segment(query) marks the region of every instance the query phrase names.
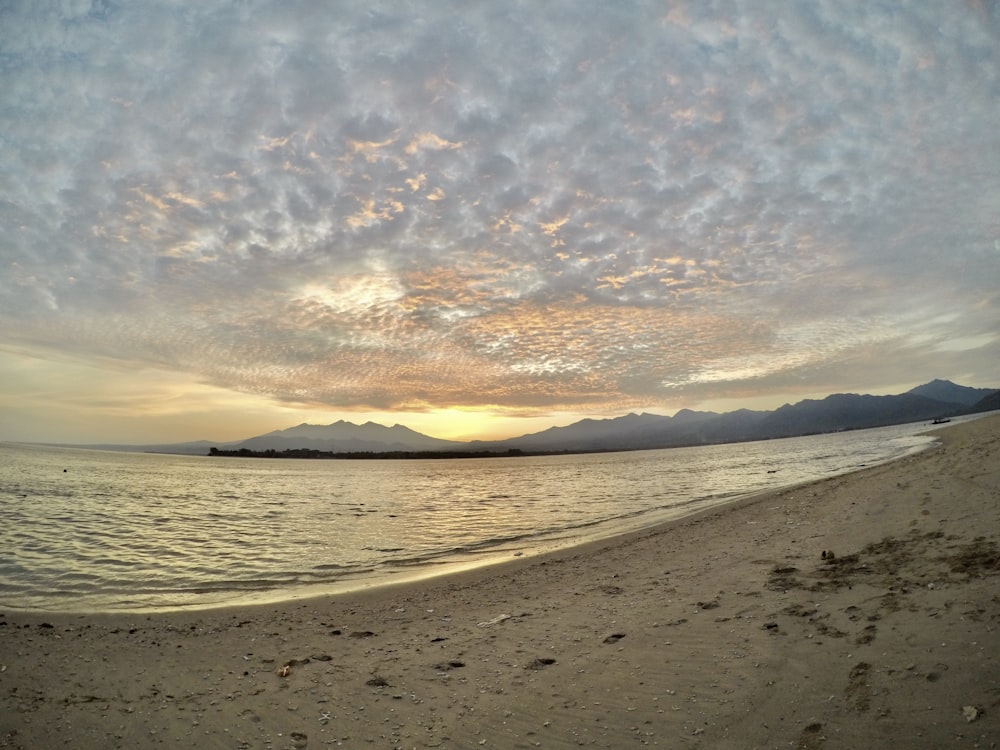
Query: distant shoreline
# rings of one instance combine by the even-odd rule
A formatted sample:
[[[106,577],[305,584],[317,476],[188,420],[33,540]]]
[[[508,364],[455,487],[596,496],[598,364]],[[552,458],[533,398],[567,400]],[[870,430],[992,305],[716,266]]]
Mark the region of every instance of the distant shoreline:
[[[514,448],[503,451],[462,451],[458,450],[446,451],[322,451],[314,449],[286,449],[282,451],[275,450],[225,449],[211,448],[207,455],[211,457],[238,458],[285,459],[352,460],[390,459],[461,459],[484,458],[502,458],[593,453],[620,452],[616,450],[590,450],[526,451]]]
[[[205,455],[209,457],[277,459],[358,460],[454,459],[530,457],[598,454],[658,450],[667,450],[741,444],[830,435],[899,426],[899,423],[873,426],[825,431],[808,431],[800,433],[760,438],[735,439],[726,441],[678,443],[637,447],[572,448],[546,450],[532,450],[513,447],[505,450],[405,450],[383,451],[325,451],[317,449],[299,448],[253,450],[248,448],[230,449],[210,448],[208,454],[182,454],[187,455]],[[944,422],[927,422],[926,427],[944,426]],[[925,420],[919,420],[911,424],[920,424]]]

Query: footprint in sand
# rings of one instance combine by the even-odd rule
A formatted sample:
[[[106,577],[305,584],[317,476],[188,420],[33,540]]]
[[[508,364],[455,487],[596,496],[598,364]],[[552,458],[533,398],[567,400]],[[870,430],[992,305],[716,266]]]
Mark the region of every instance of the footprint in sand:
[[[871,699],[871,690],[868,681],[868,674],[872,666],[865,662],[860,662],[851,669],[849,676],[849,682],[845,694],[858,712],[869,711]]]
[[[798,742],[795,747],[799,750],[820,750],[826,739],[822,734],[823,723],[813,722],[803,728],[800,734]]]
[[[552,658],[537,658],[527,665],[526,664],[526,669],[537,670],[556,663],[556,660]]]
[[[865,627],[861,633],[856,637],[855,642],[856,644],[861,645],[870,643],[875,640],[877,632],[877,625],[872,624]]]

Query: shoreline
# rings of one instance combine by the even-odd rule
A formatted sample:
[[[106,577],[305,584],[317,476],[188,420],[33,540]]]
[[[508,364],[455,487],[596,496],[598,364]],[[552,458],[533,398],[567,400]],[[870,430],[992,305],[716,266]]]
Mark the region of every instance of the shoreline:
[[[388,747],[619,747],[636,744],[697,747],[985,747],[1000,734],[1000,551],[1000,416],[990,416],[932,431],[942,441],[937,447],[858,471],[746,497],[662,524],[536,556],[519,557],[473,570],[331,596],[315,596],[274,603],[161,613],[76,614],[0,609],[0,747],[237,747],[241,748]]]

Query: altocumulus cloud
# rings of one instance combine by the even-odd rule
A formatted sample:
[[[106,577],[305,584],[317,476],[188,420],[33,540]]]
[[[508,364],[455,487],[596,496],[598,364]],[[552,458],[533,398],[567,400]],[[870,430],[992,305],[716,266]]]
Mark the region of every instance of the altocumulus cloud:
[[[207,2],[24,2],[0,6],[0,346],[6,351],[158,368],[280,401],[383,410],[485,404],[516,410],[613,409],[771,389],[879,386],[939,375],[942,367],[987,385],[998,358],[1000,251],[1000,12],[996,3],[715,1],[677,2],[325,2],[305,0]]]

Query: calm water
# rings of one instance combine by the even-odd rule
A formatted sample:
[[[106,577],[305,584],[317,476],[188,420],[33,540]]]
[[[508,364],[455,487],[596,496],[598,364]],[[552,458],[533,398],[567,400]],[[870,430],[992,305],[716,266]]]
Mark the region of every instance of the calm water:
[[[60,610],[134,610],[209,606],[317,593],[430,574],[534,553],[674,517],[745,494],[840,473],[899,457],[931,444],[926,423],[830,435],[710,447],[569,456],[480,459],[375,461],[238,459],[118,453],[0,443],[0,606]]]

